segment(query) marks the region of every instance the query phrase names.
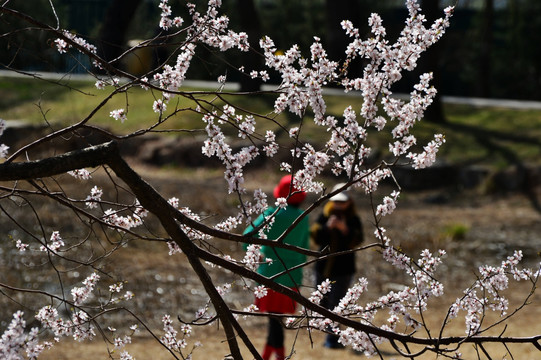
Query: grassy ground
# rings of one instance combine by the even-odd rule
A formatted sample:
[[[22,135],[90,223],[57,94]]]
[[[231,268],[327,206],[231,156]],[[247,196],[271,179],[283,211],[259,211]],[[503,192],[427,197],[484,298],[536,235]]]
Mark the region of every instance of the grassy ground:
[[[445,115],[448,121],[443,125],[420,122],[414,132],[421,145],[429,141],[435,132],[445,133],[447,142],[441,151],[443,158],[454,163],[486,163],[501,167],[518,163],[539,163],[541,148],[541,110],[516,110],[497,108],[475,108],[470,106],[449,104],[444,106]],[[38,82],[27,79],[3,79],[0,85],[0,110],[4,119],[24,120],[42,124],[45,118],[56,127],[75,123],[88,116],[92,111],[112,90],[108,88],[98,91],[91,82],[65,81],[61,85],[44,81]],[[126,93],[117,94],[91,118],[90,124],[109,128],[119,133],[126,133],[152,125],[157,117],[152,110],[152,103],[159,94],[133,87]],[[261,114],[270,114],[275,96],[231,96],[225,97],[242,109]],[[198,114],[188,110],[180,112],[158,128],[161,129],[182,129],[186,130],[201,129],[203,125]],[[326,100],[329,114],[340,117],[347,106],[352,105],[354,109],[359,110],[362,104],[360,98],[345,96],[328,96]],[[178,96],[168,106],[166,115],[175,110],[195,108],[194,102],[187,97]],[[307,122],[302,127],[306,139],[317,142],[323,129]],[[369,135],[369,145],[381,148],[391,140],[388,134]],[[128,119],[124,124],[113,120],[108,113],[119,108],[128,109]],[[203,101],[211,101],[215,97],[201,95],[197,97]],[[298,121],[295,117],[291,116],[280,121]],[[276,128],[275,124],[269,121],[265,127]],[[214,104],[218,105],[223,103],[215,100]]]

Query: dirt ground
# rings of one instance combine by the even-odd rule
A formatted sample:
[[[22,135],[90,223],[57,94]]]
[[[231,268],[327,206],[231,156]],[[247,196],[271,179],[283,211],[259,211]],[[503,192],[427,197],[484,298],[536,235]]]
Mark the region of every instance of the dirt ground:
[[[287,350],[291,352],[291,359],[310,359],[319,360],[338,359],[351,360],[367,357],[363,355],[346,349],[333,350],[322,347],[323,334],[315,332],[309,334],[306,330],[295,331],[291,330],[285,332]],[[53,349],[46,351],[40,359],[51,360],[83,360],[108,359],[107,346],[99,339],[93,342],[78,343],[73,341],[66,341],[56,345]],[[195,349],[193,353],[193,359],[225,359],[229,352],[222,330],[215,327],[210,328],[196,328],[187,349],[192,349],[195,340],[202,341],[202,346]],[[531,301],[527,308],[516,316],[510,321],[504,334],[517,337],[530,337],[537,334],[541,334],[541,297],[538,293]],[[126,348],[136,359],[162,360],[172,359],[171,355],[163,348],[158,345],[155,340],[148,337],[134,337],[133,343]],[[486,348],[491,355],[491,359],[509,359],[532,360],[539,359],[540,352],[531,345],[520,345],[508,344],[506,348],[502,345],[487,345]],[[264,321],[256,321],[246,326],[246,331],[252,340],[257,349],[263,349],[266,327]],[[390,345],[385,344],[380,347],[381,358],[388,360],[393,359],[402,359]],[[462,354],[461,360],[477,359],[477,352],[472,345],[463,345],[460,350]],[[522,295],[529,290],[523,285],[511,296],[512,304],[518,304],[523,300]],[[463,322],[451,323],[449,335],[463,335]],[[435,310],[440,313],[429,320],[437,330],[441,320],[441,310],[444,310],[443,304],[436,305]],[[504,326],[499,326],[488,334],[499,335],[504,331]],[[424,360],[439,358],[429,352],[418,358]],[[244,348],[242,352],[245,359],[253,359],[248,350]],[[118,358],[119,354],[117,350],[112,354],[113,358]],[[497,320],[497,316],[489,316],[493,320]],[[489,359],[481,355],[480,359]]]
[[[541,244],[541,214],[534,209],[530,200],[522,194],[481,195],[475,191],[438,190],[403,193],[396,212],[381,223],[395,244],[414,257],[422,249],[446,249],[448,256],[438,274],[446,287],[446,296],[433,304],[435,311],[426,314],[428,321],[439,330],[446,308],[474,281],[477,267],[482,264],[497,265],[515,250],[521,249],[524,254],[524,266],[539,267]],[[127,286],[133,286],[134,292],[144,294],[136,300],[136,307],[145,317],[158,323],[156,314],[169,313],[189,318],[206,301],[206,297],[183,257],[169,257],[164,249],[142,244],[123,251],[111,261],[119,276],[132,277]],[[191,179],[200,177],[194,174],[173,177],[162,174],[150,181],[167,196],[178,196],[183,204],[210,214],[217,213],[233,205],[220,198],[215,188],[223,189],[223,178],[213,175],[196,183]],[[357,253],[358,275],[370,279],[369,293],[364,301],[376,298],[397,286],[407,284],[408,280],[389,268],[378,253],[371,251]],[[286,332],[287,347],[292,350],[292,359],[355,359],[364,357],[349,350],[330,350],[322,347],[322,334],[308,334],[306,330]],[[76,359],[109,359],[106,345],[99,339],[90,343],[62,342],[44,353],[40,359]],[[508,336],[532,336],[541,333],[541,295],[536,293],[525,309],[512,319],[504,334]],[[220,328],[195,328],[192,339],[201,341],[203,346],[194,350],[193,359],[222,359],[229,353]],[[149,336],[136,337],[127,349],[137,359],[167,359],[171,356]],[[365,244],[373,241],[370,203],[363,195],[355,193],[355,199],[365,227]],[[242,322],[257,348],[262,348],[266,331],[265,319],[250,319]],[[507,295],[511,300],[511,307],[521,305],[529,291],[528,284],[513,285]],[[536,359],[541,357],[533,346],[509,346],[515,359]],[[241,308],[252,302],[243,294],[234,292],[228,300],[234,307]],[[463,322],[456,321],[450,324],[448,335],[462,335],[464,330]],[[503,359],[509,351],[502,346],[493,345],[493,359]],[[384,359],[400,358],[392,348],[383,345],[381,354]],[[461,349],[465,359],[476,358],[475,350],[466,344]],[[261,177],[248,179],[256,183],[265,183],[269,193],[273,182]],[[305,282],[309,284],[313,281],[309,268],[305,274]],[[231,252],[239,251],[238,245],[228,245]],[[500,326],[490,333],[499,334],[505,329]],[[435,355],[428,353],[421,359],[434,359]],[[216,282],[229,280],[226,274]],[[246,359],[252,358],[245,348]],[[112,357],[118,358],[118,350]]]

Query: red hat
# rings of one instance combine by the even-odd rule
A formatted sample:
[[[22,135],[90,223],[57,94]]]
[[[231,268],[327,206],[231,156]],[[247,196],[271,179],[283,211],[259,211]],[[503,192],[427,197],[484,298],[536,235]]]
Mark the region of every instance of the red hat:
[[[292,175],[287,175],[281,178],[279,183],[274,189],[273,193],[275,198],[281,198],[279,197],[287,198],[290,192],[291,183],[292,179]],[[293,195],[288,198],[288,204],[293,204],[291,205],[299,204],[305,199],[306,195],[305,191],[300,191],[294,187],[292,187],[291,192]]]

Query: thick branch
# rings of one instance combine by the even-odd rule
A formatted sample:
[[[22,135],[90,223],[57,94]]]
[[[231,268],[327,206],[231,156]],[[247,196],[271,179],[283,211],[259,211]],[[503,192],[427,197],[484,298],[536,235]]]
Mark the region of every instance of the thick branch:
[[[541,335],[530,337],[507,337],[495,336],[453,337],[431,338],[417,338],[410,335],[405,335],[385,330],[356,321],[339,315],[319,305],[313,303],[297,292],[277,283],[270,279],[259,274],[206,251],[198,248],[198,257],[202,259],[216,264],[246,278],[249,278],[291,298],[306,308],[334,321],[363,332],[404,343],[438,347],[440,345],[447,345],[463,343],[469,343],[478,344],[490,342],[505,343],[532,343],[536,348],[540,348]]]
[[[216,290],[212,280],[197,255],[197,248],[188,237],[181,229],[173,216],[175,209],[133,170],[121,157],[117,151],[112,151],[108,160],[108,165],[112,168],[116,175],[124,181],[128,185],[143,207],[157,216],[166,231],[186,255],[189,262],[192,267],[201,281],[215,308],[218,315],[222,321],[232,355],[236,359],[243,359],[236,339],[235,328],[239,331],[240,327],[229,310],[228,306]],[[243,340],[248,341],[246,344],[256,358],[260,359],[258,352],[245,334],[241,334]]]
[[[8,180],[31,179],[50,176],[85,167],[93,167],[107,164],[115,171],[116,175],[128,185],[138,199],[141,205],[158,217],[162,225],[171,237],[187,255],[188,260],[204,286],[207,293],[210,297],[223,324],[232,355],[237,359],[242,358],[236,339],[235,328],[239,329],[238,324],[232,325],[237,322],[228,310],[227,305],[218,293],[208,273],[195,253],[195,246],[177,224],[172,213],[174,209],[120,157],[117,144],[112,142],[99,145],[42,160],[22,163],[16,163],[0,164],[0,180]],[[256,356],[257,352],[251,343],[247,345]],[[244,334],[243,339],[250,341],[248,337]]]
[[[56,156],[40,160],[32,161],[0,164],[0,181],[28,180],[33,179],[43,178],[60,174],[70,171],[87,167],[96,167],[105,164],[113,151],[116,151],[117,147],[112,141],[107,143],[98,145]]]
[[[64,173],[68,171],[89,167],[95,167],[107,164],[110,160],[113,154],[118,152],[116,142],[106,143],[40,160],[24,162],[8,163],[0,164],[0,181],[6,181],[27,180],[48,177]],[[220,231],[205,225],[188,217],[179,211],[175,210],[171,216],[187,226],[204,233],[217,238],[238,242],[249,242],[254,244],[269,245],[294,251],[310,256],[318,256],[319,252],[273,241],[256,238],[247,238],[246,236]]]

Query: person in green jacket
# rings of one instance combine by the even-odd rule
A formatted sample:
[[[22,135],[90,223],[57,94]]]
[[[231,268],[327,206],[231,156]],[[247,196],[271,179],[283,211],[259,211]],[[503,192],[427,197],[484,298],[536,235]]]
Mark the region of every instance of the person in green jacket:
[[[304,212],[298,207],[306,197],[306,193],[291,187],[291,174],[283,177],[274,190],[274,198],[287,198],[287,207],[279,210],[271,227],[266,233],[267,239],[272,240],[276,239]],[[258,269],[258,273],[266,277],[271,277],[305,262],[306,256],[294,251],[262,245],[261,249],[262,259],[272,259],[270,263],[266,262],[261,264]],[[261,312],[284,314],[294,313],[296,308],[296,302],[288,297],[271,289],[267,289],[267,295],[261,298],[256,298],[255,304]],[[269,360],[274,352],[277,359],[285,359],[283,326],[280,320],[273,317],[269,317],[267,341],[262,354],[264,360]],[[304,248],[309,248],[309,219],[305,216],[284,239],[284,243]],[[298,291],[303,281],[303,268],[298,268],[287,272],[276,278],[275,282]],[[249,233],[263,223],[266,218],[276,211],[276,208],[271,207],[261,215],[243,233]]]

